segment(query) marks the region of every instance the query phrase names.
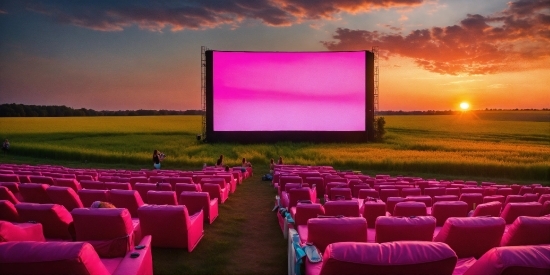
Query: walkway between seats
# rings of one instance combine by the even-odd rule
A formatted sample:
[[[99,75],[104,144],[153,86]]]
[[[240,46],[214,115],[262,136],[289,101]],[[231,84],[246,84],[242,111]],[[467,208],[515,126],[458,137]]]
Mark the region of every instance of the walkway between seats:
[[[219,205],[219,216],[212,225],[204,224],[205,235],[193,252],[189,254],[186,249],[173,249],[153,248],[154,274],[283,274],[287,272],[286,244],[279,227],[275,213],[271,212],[274,202],[275,192],[270,183],[265,181],[261,181],[261,176],[268,171],[255,171],[255,175],[238,186],[236,193],[230,195],[229,200],[224,204]]]

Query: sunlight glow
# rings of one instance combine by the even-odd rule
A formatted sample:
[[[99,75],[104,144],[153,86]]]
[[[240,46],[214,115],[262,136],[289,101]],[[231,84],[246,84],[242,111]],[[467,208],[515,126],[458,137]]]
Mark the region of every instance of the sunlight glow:
[[[460,107],[463,111],[468,110],[470,106],[469,103],[465,102],[461,102],[463,103],[460,103]]]

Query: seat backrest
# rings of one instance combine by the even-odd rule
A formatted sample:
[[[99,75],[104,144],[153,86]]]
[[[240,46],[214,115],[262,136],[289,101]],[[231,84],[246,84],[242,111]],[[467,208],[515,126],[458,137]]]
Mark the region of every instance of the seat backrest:
[[[101,261],[94,249],[90,244],[82,242],[7,242],[0,244],[0,262],[3,274],[59,274],[60,271],[65,274],[73,274],[77,275],[92,274],[105,275],[110,273]]]
[[[516,246],[496,247],[488,251],[469,268],[463,275],[476,275],[480,274],[489,275],[502,275],[519,274],[542,275],[550,274],[550,246],[546,245],[542,246]]]
[[[489,203],[487,202],[497,201],[501,203],[502,206],[505,202],[505,196],[501,195],[493,195],[491,196],[484,196],[483,199],[483,203]]]
[[[175,187],[176,195],[178,198],[182,191],[200,192],[202,191],[202,187],[200,184],[188,183],[176,183]]]
[[[421,194],[421,189],[419,188],[404,188],[402,189],[401,190],[401,195],[402,197],[413,196],[420,196]]]
[[[289,190],[289,208],[294,207],[296,206],[299,200],[310,200],[313,204],[316,200],[316,198],[315,194],[311,188],[307,187],[302,187],[304,188],[297,188]]]
[[[537,202],[525,202],[521,203],[508,203],[504,208],[500,216],[506,221],[506,224],[510,224],[514,222],[517,217],[522,216],[528,216],[535,217],[540,216],[542,209],[543,209],[541,204]]]
[[[381,216],[376,219],[375,227],[376,233],[375,238],[376,242],[380,243],[385,242],[413,240],[420,241],[432,241],[436,223],[436,218],[429,216],[405,217],[397,217]]]
[[[83,180],[79,182],[81,183],[82,188],[88,189],[105,190],[106,190],[105,183],[100,181],[88,180]]]
[[[358,191],[358,198],[361,199],[365,199],[369,197],[375,198],[379,198],[379,193],[377,190],[371,189],[361,189],[359,190]]]
[[[132,190],[132,187],[129,182],[105,182],[105,189],[110,190],[114,189],[125,190]]]
[[[334,187],[330,189],[330,195],[329,199],[332,200],[340,200],[338,199],[350,200],[352,199],[352,195],[351,188],[344,188]]]
[[[132,217],[136,218],[138,217],[137,210],[140,206],[145,205],[138,191],[134,190],[118,190],[114,189],[110,191],[110,199],[111,203],[115,205],[118,208],[127,208],[130,213]]]
[[[447,220],[438,234],[434,237],[433,241],[447,243],[456,253],[459,258],[473,257],[478,258],[490,249],[500,245],[500,241],[505,229],[505,221],[499,217],[470,217],[460,218],[452,217]]]
[[[405,202],[406,200],[405,198],[399,197],[388,197],[385,202],[386,202],[386,206],[387,210],[390,214],[393,214],[395,207],[396,204],[400,202]]]
[[[42,225],[38,223],[35,224],[31,223],[13,223],[6,221],[0,221],[0,243],[4,242],[23,241],[34,241],[45,242]]]
[[[55,179],[55,186],[60,186],[69,187],[73,189],[76,192],[81,189],[82,189],[80,182],[75,179],[65,178],[59,178]]]
[[[458,196],[454,195],[442,195],[440,196],[434,196],[433,199],[433,203],[435,203],[439,201],[458,201]]]
[[[176,193],[175,191],[162,191],[150,190],[147,193],[148,204],[167,205],[178,205]]]
[[[385,189],[380,189],[379,193],[380,195],[380,199],[385,202],[387,202],[387,198],[390,197],[400,197],[400,194],[399,189],[395,189],[383,188]]]
[[[170,177],[165,179],[165,182],[169,182],[172,187],[172,190],[176,190],[176,184],[179,183],[187,183],[192,184],[194,183],[192,177]]]
[[[490,202],[479,204],[474,211],[472,215],[474,217],[481,216],[485,216],[500,217],[500,212],[502,208],[502,203],[498,201],[490,201]]]
[[[362,208],[362,216],[366,219],[368,227],[371,228],[375,228],[375,223],[377,218],[381,216],[385,216],[386,214],[386,204],[382,201],[378,199],[365,199]]]
[[[483,195],[480,193],[463,193],[462,195],[461,193],[459,200],[462,201],[466,202],[468,205],[468,209],[470,210],[474,210],[476,207],[478,205],[482,203],[483,203]]]
[[[144,203],[148,203],[147,198],[147,192],[151,190],[166,191],[171,191],[169,190],[161,190],[162,188],[161,189],[160,183],[136,183],[133,187],[133,189],[137,191],[142,199],[143,199]],[[168,183],[166,184],[171,187]]]
[[[186,206],[182,205],[172,206],[174,205],[143,205],[138,210],[142,235],[152,235],[152,245],[162,247],[179,247],[184,248],[188,247],[188,226],[190,223],[190,218]]]
[[[453,217],[466,217],[468,214],[468,203],[461,201],[439,201],[434,203],[432,207],[432,214],[436,219],[436,226],[442,226],[448,218]]]
[[[118,257],[122,257],[133,247],[134,241],[132,233],[134,229],[130,213],[125,208],[75,208],[71,213],[73,217],[76,236],[76,241],[85,241],[91,243],[101,257],[109,258]]]
[[[89,207],[91,206],[93,202],[98,201],[110,202],[110,196],[109,198],[110,191],[106,190],[86,189],[81,189],[77,193],[81,200],[84,207]]]
[[[351,218],[347,217],[342,218],[313,218],[308,220],[307,225],[308,230],[307,243],[313,243],[322,253],[329,244],[339,242],[367,242],[367,224],[365,219],[360,217]]]
[[[52,204],[18,203],[20,204],[15,205],[20,218],[20,222],[37,222],[42,224],[45,238],[71,240],[73,231],[73,219],[70,213],[62,205]]]
[[[19,202],[19,201],[12,192],[11,190],[4,186],[0,186],[0,200],[5,200],[9,201],[14,204],[20,203]]]
[[[542,209],[540,215],[542,216],[549,215],[550,213],[550,201],[545,201],[543,204]]]
[[[445,188],[443,187],[430,187],[424,189],[424,195],[427,195],[432,197],[433,198],[435,196],[439,196],[446,195],[445,192]]]
[[[414,275],[425,274],[452,274],[457,262],[457,257],[453,250],[447,245],[443,243],[410,241],[400,241],[402,242],[374,243],[359,243],[345,242],[335,243],[328,245],[323,255],[323,261],[318,264],[322,265],[320,274],[327,275],[354,274],[410,274]]]
[[[42,176],[29,176],[31,183],[46,184],[50,185],[54,185],[55,183],[52,177]]]
[[[335,216],[342,215],[346,217],[358,217],[360,216],[359,211],[359,206],[357,201],[353,200],[344,200],[340,201],[330,201],[326,202],[324,206],[325,210],[325,214],[331,216]]]
[[[427,211],[426,206],[423,202],[409,201],[405,201],[403,202],[399,202],[395,205],[393,213],[393,216],[423,216],[427,215]]]
[[[185,205],[187,209],[189,215],[192,215],[202,210],[205,212],[209,210],[210,197],[208,192],[196,192],[184,191],[180,194],[178,204],[181,205]]]
[[[71,187],[57,186],[50,186],[46,191],[52,202],[56,204],[63,205],[69,212],[76,208],[80,208],[85,207],[77,194]]]
[[[50,185],[46,184],[30,183],[25,184],[20,184],[19,187],[20,192],[25,202],[47,204],[52,202],[47,193],[46,190]]]
[[[519,216],[508,229],[504,234],[501,241],[501,246],[531,245],[537,245],[550,244],[550,217],[535,217]]]
[[[433,203],[433,199],[429,196],[421,195],[417,196],[407,196],[405,197],[405,201],[411,201],[422,202],[424,203],[426,207],[431,207]]]
[[[13,203],[8,200],[0,200],[0,220],[3,221],[15,222],[19,222],[19,215]]]
[[[311,218],[315,218],[319,215],[325,215],[325,211],[323,206],[321,204],[313,203],[312,204],[306,203],[298,203],[296,206],[296,213],[294,218],[296,227],[297,226],[302,225],[307,225],[307,221]]]
[[[303,183],[303,179],[299,176],[295,175],[285,175],[279,177],[279,196],[283,190],[284,190],[286,183]]]
[[[0,181],[3,182],[20,182],[19,175],[15,174],[0,174]]]
[[[505,200],[504,206],[505,205],[507,205],[509,203],[521,202],[525,202],[525,197],[521,195],[508,195]]]

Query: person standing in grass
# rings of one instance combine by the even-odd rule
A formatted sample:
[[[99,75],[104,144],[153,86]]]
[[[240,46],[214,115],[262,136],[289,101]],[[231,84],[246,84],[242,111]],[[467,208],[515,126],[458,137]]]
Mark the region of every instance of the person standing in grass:
[[[160,163],[163,159],[160,152],[158,150],[154,150],[153,156],[154,168],[158,170],[159,170],[161,166]]]
[[[220,155],[220,156],[216,163],[216,167],[224,167],[224,163],[223,160],[224,156],[222,155]]]
[[[4,153],[8,153],[10,145],[9,141],[7,140],[9,139],[5,139],[5,140],[2,145],[2,150]]]

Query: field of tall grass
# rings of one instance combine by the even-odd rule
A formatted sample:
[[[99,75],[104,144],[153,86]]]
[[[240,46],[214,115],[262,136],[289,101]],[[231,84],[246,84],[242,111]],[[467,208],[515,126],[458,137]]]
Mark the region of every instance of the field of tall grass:
[[[342,143],[326,143],[322,144],[281,142],[273,144],[261,144],[245,145],[229,143],[210,144],[197,141],[195,136],[201,132],[201,116],[115,117],[20,118],[0,118],[0,138],[10,138],[12,149],[9,155],[0,156],[0,162],[8,162],[18,157],[30,158],[39,163],[47,163],[51,160],[101,164],[124,167],[152,168],[152,151],[156,148],[167,155],[162,168],[184,169],[201,167],[203,163],[212,164],[220,154],[224,155],[229,165],[237,165],[244,156],[256,166],[267,166],[270,158],[283,157],[287,163],[310,165],[332,165],[340,169],[351,169],[376,173],[403,174],[433,174],[460,177],[482,177],[550,183],[550,111],[491,111],[487,112],[466,112],[459,115],[385,116],[387,133],[384,142],[352,144]]]

